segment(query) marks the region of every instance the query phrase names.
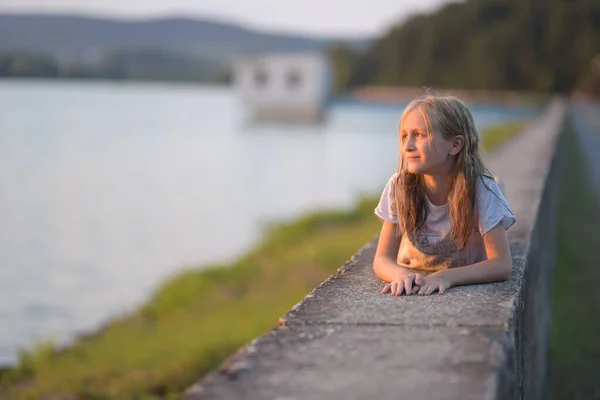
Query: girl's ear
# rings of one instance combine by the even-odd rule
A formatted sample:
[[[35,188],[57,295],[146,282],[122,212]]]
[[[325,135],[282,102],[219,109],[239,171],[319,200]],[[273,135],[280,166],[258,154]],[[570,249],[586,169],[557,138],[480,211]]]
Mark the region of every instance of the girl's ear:
[[[463,147],[464,145],[465,139],[463,135],[456,135],[452,140],[449,154],[454,155],[458,154]]]

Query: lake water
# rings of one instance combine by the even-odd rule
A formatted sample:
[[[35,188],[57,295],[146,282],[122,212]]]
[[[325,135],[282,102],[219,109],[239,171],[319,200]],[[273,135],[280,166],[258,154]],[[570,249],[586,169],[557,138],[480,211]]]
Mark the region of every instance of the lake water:
[[[179,85],[26,81],[0,81],[0,364],[14,363],[18,349],[52,336],[62,343],[76,333],[92,330],[116,314],[127,312],[149,296],[163,279],[184,269],[235,258],[259,240],[264,222],[291,218],[314,209],[351,207],[360,194],[377,194],[397,166],[397,126],[401,106],[369,106],[344,102],[333,103],[327,123],[317,126],[251,126],[230,88]],[[474,113],[479,127],[531,111],[476,107]]]

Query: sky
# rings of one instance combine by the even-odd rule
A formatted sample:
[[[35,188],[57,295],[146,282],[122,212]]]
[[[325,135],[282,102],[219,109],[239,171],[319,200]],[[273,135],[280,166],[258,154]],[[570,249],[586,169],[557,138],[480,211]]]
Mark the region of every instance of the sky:
[[[432,11],[450,0],[0,0],[0,12],[22,12],[71,13],[122,18],[145,18],[177,15],[198,18],[213,18],[228,22],[240,23],[249,27],[270,31],[280,31],[310,34],[320,36],[375,36],[383,33],[395,23],[403,20],[415,13]]]

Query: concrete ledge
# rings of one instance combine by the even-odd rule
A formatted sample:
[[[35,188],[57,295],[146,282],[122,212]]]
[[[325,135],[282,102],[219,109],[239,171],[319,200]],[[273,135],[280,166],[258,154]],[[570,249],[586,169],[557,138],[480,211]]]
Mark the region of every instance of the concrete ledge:
[[[503,179],[507,198],[519,221],[509,232],[514,269],[510,279],[502,283],[451,288],[445,295],[395,297],[379,294],[383,283],[373,274],[372,265],[376,239],[364,247],[333,276],[315,289],[281,319],[279,328],[257,339],[231,357],[220,367],[188,390],[184,399],[286,399],[377,398],[476,399],[543,398],[547,338],[549,327],[552,266],[554,262],[555,234],[554,218],[560,157],[553,157],[565,112],[563,101],[555,100],[530,129],[486,161],[492,171]]]

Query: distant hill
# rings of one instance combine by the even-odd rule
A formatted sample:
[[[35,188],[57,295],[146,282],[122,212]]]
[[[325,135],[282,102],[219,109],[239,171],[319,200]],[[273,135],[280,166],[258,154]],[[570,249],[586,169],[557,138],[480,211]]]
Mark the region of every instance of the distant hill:
[[[332,42],[341,42],[335,38],[311,38],[298,35],[266,33],[233,24],[204,19],[171,18],[147,20],[117,20],[66,15],[28,14],[0,14],[0,52],[21,51],[47,54],[61,61],[77,62],[86,61],[92,62],[103,54],[119,52],[124,50],[144,48],[160,49],[171,53],[216,60],[222,60],[236,54],[252,52],[290,50],[325,50]],[[364,47],[369,42],[365,39],[340,40],[351,47]]]

